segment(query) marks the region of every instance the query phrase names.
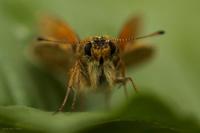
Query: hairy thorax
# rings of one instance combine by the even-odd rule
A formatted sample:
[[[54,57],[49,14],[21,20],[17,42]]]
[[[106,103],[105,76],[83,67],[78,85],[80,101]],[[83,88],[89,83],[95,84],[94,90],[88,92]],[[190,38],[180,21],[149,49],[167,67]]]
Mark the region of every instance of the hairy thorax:
[[[93,62],[89,62],[87,68],[89,82],[91,89],[97,90],[99,89],[103,90],[101,89],[111,89],[113,87],[116,74],[115,73],[115,68],[112,62],[110,61],[106,61],[102,64],[100,64],[100,63],[96,61],[91,61]]]
[[[108,91],[112,89],[114,85],[114,82],[116,78],[116,69],[112,61],[104,61],[103,65],[99,62],[95,61],[91,61],[86,63],[82,61],[78,60],[74,65],[71,70],[71,77],[69,83],[69,85],[73,88],[79,88],[81,92],[82,91]]]

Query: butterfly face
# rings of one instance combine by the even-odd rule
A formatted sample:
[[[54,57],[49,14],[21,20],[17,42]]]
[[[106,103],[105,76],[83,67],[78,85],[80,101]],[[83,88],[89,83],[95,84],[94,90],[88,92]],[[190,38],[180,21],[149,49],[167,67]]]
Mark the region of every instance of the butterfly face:
[[[107,38],[103,36],[94,36],[96,37],[92,37],[92,39],[85,44],[84,48],[84,52],[85,56],[87,56],[89,59],[94,60],[98,62],[100,63],[98,64],[102,64],[107,60],[111,60],[113,56],[117,53],[117,45],[113,42]]]

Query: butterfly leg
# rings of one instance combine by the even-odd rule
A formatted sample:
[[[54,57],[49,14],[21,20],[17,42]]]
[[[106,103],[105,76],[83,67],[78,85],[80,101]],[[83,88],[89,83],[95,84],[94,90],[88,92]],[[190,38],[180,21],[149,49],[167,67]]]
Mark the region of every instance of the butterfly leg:
[[[124,88],[125,95],[128,96],[127,90],[126,86],[127,82],[130,82],[132,85],[135,91],[138,92],[138,90],[134,82],[133,83],[133,79],[130,77],[119,77],[115,79],[115,83],[118,83],[123,84]]]
[[[74,89],[74,94],[72,103],[71,108],[72,111],[75,111],[76,109],[76,105],[75,107],[77,99],[77,94],[79,98],[80,94],[82,79],[81,81],[82,77],[81,79],[82,75],[79,73],[75,76],[78,76],[76,78],[77,80],[76,85],[73,86],[76,86],[76,89]]]
[[[71,89],[71,87],[67,87],[66,93],[64,99],[62,103],[55,113],[60,112],[62,112],[65,106],[69,96]]]
[[[62,112],[63,111],[68,99],[70,93],[73,87],[73,82],[72,82],[74,78],[74,72],[72,69],[72,72],[70,73],[72,73],[69,80],[68,85],[64,99],[62,103],[58,109],[55,113],[60,112]],[[73,88],[73,90],[74,90],[74,89]]]
[[[73,111],[75,111],[75,107],[77,98],[77,93],[79,93],[75,90],[74,92],[73,99],[71,107],[72,112]]]
[[[125,75],[125,65],[123,61],[120,61],[119,64],[118,68],[119,72],[119,76],[118,74],[119,79],[118,77],[115,82],[120,83],[120,87],[123,86],[124,92],[125,95],[128,100],[128,93],[126,83],[127,78],[126,80]]]

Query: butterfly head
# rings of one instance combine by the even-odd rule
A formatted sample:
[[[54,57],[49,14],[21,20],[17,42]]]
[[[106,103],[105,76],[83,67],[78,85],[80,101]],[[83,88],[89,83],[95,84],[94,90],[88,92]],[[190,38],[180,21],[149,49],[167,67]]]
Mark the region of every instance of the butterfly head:
[[[88,57],[99,62],[101,64],[105,63],[103,62],[110,59],[116,54],[117,50],[117,45],[110,39],[108,38],[110,37],[100,36],[95,36],[93,37],[85,44],[84,49],[84,54]]]

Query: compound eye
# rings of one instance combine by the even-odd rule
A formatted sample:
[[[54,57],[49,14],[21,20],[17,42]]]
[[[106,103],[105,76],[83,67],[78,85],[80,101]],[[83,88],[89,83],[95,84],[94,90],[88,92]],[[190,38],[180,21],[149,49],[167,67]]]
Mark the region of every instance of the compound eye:
[[[116,47],[114,43],[113,42],[109,42],[109,45],[111,50],[110,54],[113,55],[115,53],[116,49]]]
[[[84,48],[85,55],[91,56],[91,50],[92,44],[91,43],[87,43]]]

